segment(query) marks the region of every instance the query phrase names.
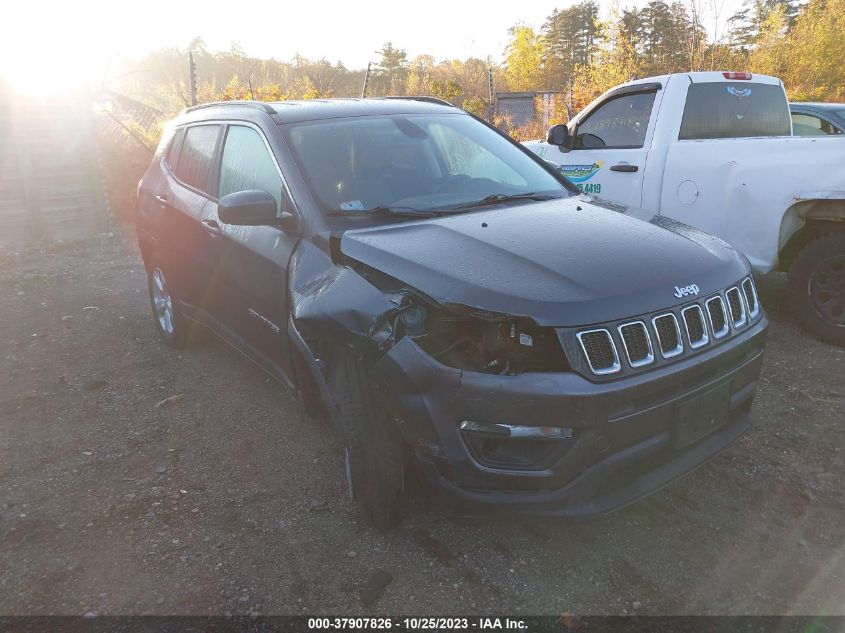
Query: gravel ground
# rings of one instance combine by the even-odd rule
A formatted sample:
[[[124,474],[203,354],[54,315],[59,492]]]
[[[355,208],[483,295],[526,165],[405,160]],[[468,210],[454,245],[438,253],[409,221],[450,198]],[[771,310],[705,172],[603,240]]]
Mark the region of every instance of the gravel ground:
[[[0,255],[0,359],[0,614],[213,614],[236,613],[437,614],[543,613],[614,614],[845,614],[845,502],[843,495],[845,420],[845,351],[819,343],[800,331],[789,314],[782,276],[762,281],[761,295],[772,321],[770,346],[754,411],[756,425],[739,443],[698,471],[623,512],[589,522],[466,519],[453,515],[426,496],[415,498],[400,530],[384,535],[364,526],[347,500],[341,447],[327,423],[310,421],[293,399],[247,360],[217,340],[180,354],[158,342],[149,313],[144,272],[131,237],[112,236],[47,250]]]

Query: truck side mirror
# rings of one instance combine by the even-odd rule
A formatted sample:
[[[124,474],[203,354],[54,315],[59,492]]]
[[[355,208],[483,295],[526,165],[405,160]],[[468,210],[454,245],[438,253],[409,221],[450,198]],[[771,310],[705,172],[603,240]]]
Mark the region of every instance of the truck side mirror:
[[[568,147],[571,137],[567,125],[562,124],[558,124],[549,128],[547,135],[547,143],[558,147],[562,149],[570,149]]]

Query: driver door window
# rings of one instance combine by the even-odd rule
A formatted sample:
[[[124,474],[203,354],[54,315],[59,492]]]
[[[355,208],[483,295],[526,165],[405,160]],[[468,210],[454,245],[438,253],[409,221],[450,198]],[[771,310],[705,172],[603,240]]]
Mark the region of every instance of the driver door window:
[[[629,94],[610,99],[601,105],[578,125],[573,149],[630,149],[643,147],[656,93],[651,91],[644,93]]]
[[[284,186],[275,163],[269,153],[262,136],[254,129],[240,125],[233,125],[228,128],[221,161],[219,188],[219,197],[246,190],[261,190],[271,194],[276,201],[277,211],[282,209],[282,196]]]

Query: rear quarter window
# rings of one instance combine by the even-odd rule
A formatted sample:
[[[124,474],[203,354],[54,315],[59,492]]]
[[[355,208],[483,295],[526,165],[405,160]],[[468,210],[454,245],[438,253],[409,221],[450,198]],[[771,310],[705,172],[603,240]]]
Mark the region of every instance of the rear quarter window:
[[[778,85],[744,82],[721,82],[690,84],[679,136],[679,140],[759,137],[772,136],[789,136],[791,132],[789,107],[782,87]]]

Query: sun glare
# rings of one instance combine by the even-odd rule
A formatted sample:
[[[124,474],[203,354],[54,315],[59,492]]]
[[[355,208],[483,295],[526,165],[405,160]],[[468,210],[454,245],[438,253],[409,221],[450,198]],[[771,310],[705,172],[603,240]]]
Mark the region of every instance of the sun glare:
[[[80,4],[47,1],[46,5],[18,0],[13,0],[4,10],[4,23],[7,27],[15,23],[16,28],[6,28],[0,41],[0,76],[9,88],[19,93],[31,95],[52,95],[75,91],[87,85],[99,85],[109,51],[103,47],[103,27],[91,19],[99,13],[92,7],[85,7]],[[51,14],[51,20],[44,21],[43,12]]]
[[[52,51],[27,51],[28,55],[21,55],[17,57],[5,57],[0,72],[10,89],[18,93],[36,96],[45,96],[73,92],[99,82],[97,63],[92,60],[87,60],[79,56],[65,54],[61,56],[54,55]]]

